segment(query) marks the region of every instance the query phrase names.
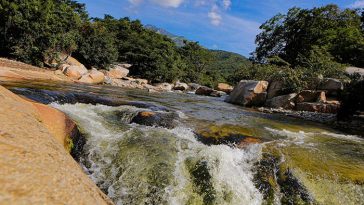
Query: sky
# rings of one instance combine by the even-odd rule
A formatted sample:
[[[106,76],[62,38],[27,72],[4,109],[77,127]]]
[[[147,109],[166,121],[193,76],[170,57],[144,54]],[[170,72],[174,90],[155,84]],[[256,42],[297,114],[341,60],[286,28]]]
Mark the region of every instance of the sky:
[[[150,24],[166,30],[176,35],[183,36],[189,40],[195,41],[199,42],[202,46],[213,49],[225,50],[238,53],[248,57],[255,48],[255,36],[260,32],[259,27],[260,25],[278,13],[286,13],[291,7],[310,8],[317,7],[332,3],[339,5],[342,8],[364,8],[364,0],[279,0],[77,0],[81,3],[85,3],[88,11],[91,17],[103,17],[105,13],[111,15],[116,18],[129,17],[132,19],[139,19],[144,24]]]

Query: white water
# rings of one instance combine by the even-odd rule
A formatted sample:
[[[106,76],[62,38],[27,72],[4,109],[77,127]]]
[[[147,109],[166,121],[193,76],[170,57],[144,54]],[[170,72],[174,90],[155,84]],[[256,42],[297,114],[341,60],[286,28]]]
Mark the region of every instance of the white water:
[[[114,111],[127,112],[125,118],[130,118],[139,110],[147,110],[128,106],[114,107],[80,104],[71,105],[67,104],[63,105],[52,103],[53,106],[67,113],[76,121],[87,138],[87,143],[85,147],[86,154],[83,164],[90,177],[102,189],[107,192],[108,196],[117,204],[203,204],[204,193],[199,193],[186,164],[186,161],[206,163],[210,175],[213,192],[213,199],[210,204],[249,204],[253,205],[262,203],[262,194],[254,187],[252,169],[254,163],[261,154],[261,145],[252,145],[243,150],[230,147],[225,145],[207,146],[197,141],[192,130],[188,128],[180,126],[171,130],[162,128],[150,127],[133,124],[129,125],[125,123],[128,119],[117,121],[112,116]],[[169,165],[172,165],[171,173],[149,173],[156,167],[149,167],[163,164],[162,172],[168,169]],[[164,179],[156,179],[158,186],[149,183],[151,175],[158,177],[165,176],[171,178],[165,186]],[[151,186],[153,193],[149,192]],[[184,116],[182,112],[178,115]],[[118,161],[123,158],[122,162]]]

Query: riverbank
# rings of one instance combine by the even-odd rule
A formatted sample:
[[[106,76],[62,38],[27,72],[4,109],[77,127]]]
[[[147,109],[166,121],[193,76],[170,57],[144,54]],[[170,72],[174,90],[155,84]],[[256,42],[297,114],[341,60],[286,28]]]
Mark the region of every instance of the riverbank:
[[[55,109],[42,104],[30,101],[18,96],[1,86],[0,87],[0,157],[0,181],[1,185],[0,190],[0,200],[2,204],[113,204],[87,176],[77,162],[71,157],[70,152],[76,145],[75,137],[78,133],[76,124],[63,113]]]

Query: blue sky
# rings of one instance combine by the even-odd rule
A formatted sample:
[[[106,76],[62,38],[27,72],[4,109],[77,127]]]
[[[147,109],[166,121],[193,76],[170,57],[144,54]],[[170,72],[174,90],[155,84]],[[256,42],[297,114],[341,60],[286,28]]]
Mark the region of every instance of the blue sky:
[[[333,2],[343,8],[364,8],[364,0],[338,0],[334,1],[324,0],[78,0],[82,3],[85,3],[88,11],[92,17],[102,17],[107,13],[117,18],[129,16],[132,19],[140,19],[143,24],[149,24],[157,26],[177,35],[183,36],[190,40],[197,41],[202,45],[208,48],[226,50],[242,54],[246,56],[255,49],[255,37],[259,32],[259,26],[277,13],[285,13],[290,8],[295,6],[303,8],[309,8],[326,5]]]

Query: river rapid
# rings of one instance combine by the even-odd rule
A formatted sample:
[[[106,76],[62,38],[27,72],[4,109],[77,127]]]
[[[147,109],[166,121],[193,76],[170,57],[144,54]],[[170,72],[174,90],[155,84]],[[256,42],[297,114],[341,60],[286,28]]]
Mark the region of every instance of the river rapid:
[[[223,98],[214,98],[181,93],[150,93],[140,90],[131,90],[107,86],[92,86],[69,84],[19,82],[17,83],[0,83],[15,92],[26,96],[34,100],[46,103],[68,114],[78,125],[86,140],[80,162],[81,166],[93,181],[117,204],[170,204],[175,205],[222,204],[241,205],[276,204],[330,204],[360,205],[364,204],[364,136],[351,135],[320,124],[278,115],[261,113],[254,110],[225,103]],[[161,115],[172,113],[174,117],[167,120],[167,124],[173,122],[173,126],[152,126],[131,121],[141,112],[153,112]],[[212,136],[234,137],[239,140],[207,141]],[[240,141],[251,138],[255,140]]]

